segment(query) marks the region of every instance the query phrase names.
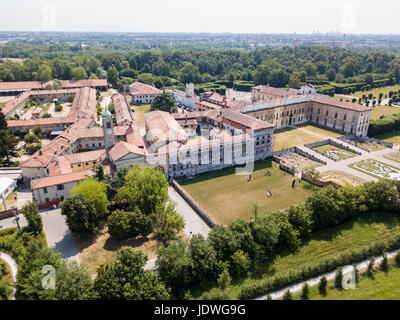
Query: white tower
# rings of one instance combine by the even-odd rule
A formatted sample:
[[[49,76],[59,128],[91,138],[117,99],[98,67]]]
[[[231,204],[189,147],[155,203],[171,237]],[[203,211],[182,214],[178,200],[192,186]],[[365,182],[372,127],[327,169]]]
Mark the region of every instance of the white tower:
[[[104,111],[102,115],[103,129],[105,144],[105,149],[107,150],[115,145],[115,138],[113,124],[113,120],[111,112],[108,109]]]
[[[190,83],[188,84],[186,84],[186,96],[192,98],[195,96],[194,89],[194,84]]]

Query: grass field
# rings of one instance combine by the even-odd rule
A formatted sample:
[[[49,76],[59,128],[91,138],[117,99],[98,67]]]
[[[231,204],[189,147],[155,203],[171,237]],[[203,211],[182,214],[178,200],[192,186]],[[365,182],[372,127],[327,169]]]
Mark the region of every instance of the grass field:
[[[327,153],[329,152],[327,151],[335,152],[334,154],[341,160],[343,160],[351,158],[356,156],[358,155],[354,153],[340,148],[329,144],[314,148],[313,149],[318,151],[330,158],[333,157]]]
[[[390,116],[393,114],[400,114],[400,107],[399,107],[380,106],[377,107],[376,106],[372,112],[371,118],[372,120],[376,120],[380,118],[382,116]]]
[[[391,133],[387,133],[380,135],[379,135],[375,137],[374,138],[387,142],[392,143],[393,141],[394,145],[400,145],[400,132],[389,132]]]
[[[361,275],[359,282],[357,284],[355,289],[343,290],[338,290],[334,288],[333,280],[328,282],[327,294],[323,296],[318,293],[318,286],[310,287],[309,299],[312,300],[400,300],[400,268],[396,267],[393,261],[389,260],[390,268],[388,272],[376,271],[373,278],[367,277],[365,274]],[[293,295],[295,299],[300,299],[301,293],[297,293]]]
[[[144,128],[145,126],[143,115],[148,112],[150,112],[151,106],[150,104],[146,105],[136,106],[133,107],[135,111],[136,120],[139,127],[140,128]]]
[[[331,138],[335,138],[343,135],[344,134],[337,131],[325,129],[311,125],[306,125],[295,129],[291,128],[280,129],[275,131],[274,138],[274,143],[273,150],[276,151],[280,150],[283,148],[289,148],[295,146],[303,146],[303,145]]]
[[[295,191],[290,187],[293,180],[293,176],[279,169],[279,165],[271,160],[266,160],[255,163],[255,169],[252,175],[252,182],[247,182],[248,176],[235,175],[235,168],[230,168],[198,176],[193,179],[184,181],[180,185],[206,210],[211,214],[216,221],[222,224],[226,224],[238,218],[248,221],[252,213],[252,206],[256,201],[260,209],[260,214],[266,214],[272,211],[287,208],[291,205],[297,204],[302,202],[310,196],[312,192],[312,186],[304,181],[297,183]],[[267,190],[271,191],[273,197],[266,197]],[[269,170],[272,176],[265,176],[263,175]]]
[[[340,254],[359,249],[370,244],[374,241],[381,240],[386,240],[400,232],[400,216],[388,213],[368,213],[356,219],[339,226],[314,233],[308,240],[304,241],[302,245],[296,252],[283,254],[275,259],[264,274],[251,275],[248,279],[237,279],[233,281],[229,293],[232,299],[236,299],[243,285],[249,283],[255,283],[262,281],[271,276],[284,273],[288,270],[296,271],[301,269],[304,264],[315,263],[320,262],[326,259]],[[200,289],[206,290],[209,289],[204,286]],[[199,294],[200,288],[199,289],[194,293]]]

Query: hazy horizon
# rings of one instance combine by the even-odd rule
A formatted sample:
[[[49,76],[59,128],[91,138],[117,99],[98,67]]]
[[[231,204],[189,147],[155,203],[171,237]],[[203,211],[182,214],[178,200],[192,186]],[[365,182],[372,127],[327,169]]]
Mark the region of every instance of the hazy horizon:
[[[272,1],[254,0],[246,2],[235,0],[222,0],[218,1],[206,0],[199,2],[179,0],[160,1],[156,0],[140,1],[131,1],[115,0],[111,2],[103,0],[87,0],[83,1],[71,0],[67,2],[59,0],[1,0],[0,10],[3,14],[0,23],[0,31],[19,31],[24,32],[35,31],[78,32],[126,32],[149,33],[217,33],[250,34],[311,34],[317,31],[321,33],[336,32],[358,35],[370,34],[379,35],[389,35],[400,34],[400,25],[396,22],[397,14],[400,10],[400,2],[383,0],[379,3],[368,1],[355,0],[351,1],[339,0],[334,3],[314,0],[296,1]]]

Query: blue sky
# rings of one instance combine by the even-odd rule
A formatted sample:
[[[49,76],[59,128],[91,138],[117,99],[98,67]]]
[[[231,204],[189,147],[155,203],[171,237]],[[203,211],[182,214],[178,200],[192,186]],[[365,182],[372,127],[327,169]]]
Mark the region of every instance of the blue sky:
[[[400,10],[400,1],[382,0],[378,1],[346,0],[329,1],[315,0],[292,1],[282,0],[139,0],[0,0],[0,30],[33,31],[51,30],[60,31],[118,31],[141,32],[223,32],[246,33],[310,33],[317,30],[322,32],[335,31],[350,33],[400,34],[400,25],[397,21]]]

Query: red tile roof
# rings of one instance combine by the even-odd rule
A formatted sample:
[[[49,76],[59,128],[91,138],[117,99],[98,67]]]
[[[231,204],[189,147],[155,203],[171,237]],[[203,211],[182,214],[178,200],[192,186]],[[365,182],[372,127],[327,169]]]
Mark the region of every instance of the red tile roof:
[[[109,154],[111,158],[113,161],[117,161],[121,159],[131,153],[133,154],[137,154],[143,156],[147,155],[145,149],[139,147],[133,144],[128,143],[123,141],[121,141],[116,144],[110,149]]]
[[[163,91],[157,88],[143,83],[137,82],[135,82],[129,86],[129,89],[134,91],[130,93],[134,95],[154,95],[161,94]]]
[[[80,181],[85,179],[88,177],[93,175],[93,173],[91,170],[76,172],[71,173],[62,175],[47,177],[31,181],[31,186],[32,190],[40,189],[53,186],[67,183]]]

